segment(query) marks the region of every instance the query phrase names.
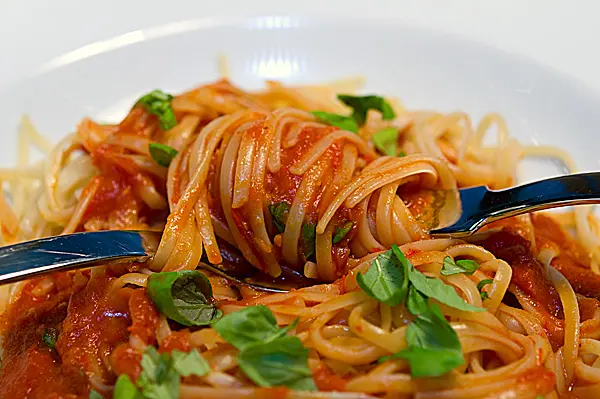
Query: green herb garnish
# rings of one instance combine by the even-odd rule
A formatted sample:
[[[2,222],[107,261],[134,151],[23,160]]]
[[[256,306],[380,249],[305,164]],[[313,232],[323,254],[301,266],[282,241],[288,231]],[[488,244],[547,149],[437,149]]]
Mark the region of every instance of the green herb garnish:
[[[58,338],[58,330],[55,328],[49,327],[51,328],[47,328],[43,331],[42,338],[42,342],[48,347],[53,350],[55,349],[56,342]]]
[[[308,351],[297,337],[286,335],[288,331],[296,326],[297,321],[283,329],[278,328],[274,314],[266,307],[262,306],[251,306],[225,316],[214,324],[213,328],[218,332],[220,336],[239,350],[238,363],[241,369],[253,382],[262,387],[285,386],[292,389],[312,391],[317,390],[308,367]]]
[[[304,223],[302,226],[302,233],[301,231],[304,258],[308,260],[315,253],[316,243],[316,223]]]
[[[487,292],[485,291],[483,291],[483,289],[486,285],[493,284],[493,280],[491,279],[483,279],[485,280],[481,280],[477,285],[477,288],[480,293],[481,299],[484,300],[489,298],[489,296]]]
[[[171,102],[174,97],[159,90],[155,90],[141,97],[136,103],[136,105],[141,105],[150,113],[158,117],[160,127],[163,131],[167,131],[177,125],[177,121]]]
[[[395,243],[391,249],[377,256],[371,264],[371,265],[365,274],[358,273],[356,277],[357,283],[365,293],[381,302],[391,306],[395,306],[403,302],[408,292],[408,270],[409,262]]]
[[[417,316],[428,311],[429,307],[428,298],[422,294],[412,285],[410,285],[406,302],[406,307],[410,313]]]
[[[447,275],[462,274],[472,275],[480,266],[476,261],[472,260],[462,260],[454,261],[450,256],[446,256],[443,261],[443,265],[442,269],[440,273],[443,275]]]
[[[411,376],[416,377],[436,377],[442,375],[463,364],[464,358],[460,342],[456,333],[445,319],[438,306],[434,304],[424,312],[419,313],[417,317],[407,328],[406,337],[408,348],[390,356],[380,359],[382,361],[398,358],[407,359],[411,368]]]
[[[385,128],[378,131],[371,137],[371,139],[376,148],[382,153],[389,156],[396,156],[398,144],[397,142],[399,133],[397,128],[391,127],[389,128]]]
[[[136,383],[140,389],[144,398],[155,399],[177,399],[179,395],[180,378],[193,375],[200,376],[204,376],[210,372],[210,368],[207,362],[199,353],[196,349],[188,353],[175,350],[170,353],[158,353],[154,347],[148,347],[142,358],[141,364],[142,368],[142,372]]]
[[[93,389],[91,389],[89,395],[88,399],[104,399],[104,397],[98,392]],[[117,398],[116,393],[115,391],[115,396],[113,397]]]
[[[290,325],[286,328],[280,329],[272,312],[264,305],[246,307],[229,315],[225,316],[218,321],[214,323],[212,327],[218,332],[220,336],[235,347],[241,350],[256,344],[267,343],[281,337],[285,336],[290,329],[294,328],[297,322]]]
[[[381,112],[383,120],[390,120],[394,118],[395,114],[391,106],[383,97],[374,95],[361,96],[347,95],[341,94],[336,97],[342,102],[353,109],[352,117],[357,123],[360,126],[364,125],[367,115],[368,110],[372,109]]]
[[[333,237],[332,242],[334,244],[336,244],[343,240],[346,236],[351,230],[354,225],[354,221],[347,221],[340,227],[336,227]]]
[[[317,391],[316,386],[312,378],[312,374],[308,366],[308,350],[302,344],[301,340],[294,336],[287,336],[276,339],[265,344],[253,345],[240,352],[237,360],[241,369],[253,382],[262,387],[285,386],[291,389],[305,391]]]
[[[158,143],[149,143],[149,152],[154,161],[161,166],[165,167],[169,166],[173,158],[177,155],[178,151],[172,147]]]
[[[154,347],[148,347],[141,360],[142,372],[137,381],[137,385],[139,386],[144,397],[172,399],[178,398],[179,391],[180,377],[176,371],[172,366],[172,360],[168,353],[159,354]]]
[[[113,399],[143,399],[142,395],[135,385],[131,380],[126,374],[121,374],[118,378],[114,390],[113,395]],[[92,399],[91,392],[90,394],[90,399]]]
[[[338,127],[338,128],[349,131],[354,133],[358,133],[359,127],[357,123],[353,117],[347,116],[321,111],[312,111],[312,114],[316,116],[318,120],[329,125]]]
[[[215,306],[210,282],[206,276],[197,270],[185,270],[176,272],[164,272],[151,274],[147,281],[147,294],[158,309],[162,313],[168,318],[186,326],[197,326],[210,324],[220,317],[221,312]]]
[[[268,208],[272,217],[272,221],[276,228],[279,233],[283,233],[285,230],[285,226],[290,207],[289,203],[285,201],[281,201],[281,202],[268,205]]]
[[[427,297],[435,299],[441,303],[454,308],[465,311],[478,312],[482,312],[486,310],[482,308],[471,305],[464,301],[456,292],[452,286],[446,284],[441,280],[431,277],[427,277],[410,264],[408,276],[411,283],[421,293]]]
[[[196,349],[195,349],[188,353],[185,353],[174,349],[171,353],[173,361],[173,367],[181,376],[186,377],[193,375],[202,376],[208,374],[210,371],[210,367],[208,363],[200,354]]]
[[[388,305],[395,306],[405,301],[406,309],[417,318],[408,326],[406,336],[408,349],[380,359],[380,361],[401,358],[407,360],[411,367],[411,375],[415,377],[434,377],[447,373],[465,362],[458,337],[435,303],[429,304],[429,297],[457,309],[472,311],[485,311],[485,309],[475,307],[465,302],[452,287],[437,279],[427,277],[417,270],[396,245],[392,245],[392,249],[379,255],[372,263],[364,275],[358,273],[356,279],[359,286],[370,296]]]

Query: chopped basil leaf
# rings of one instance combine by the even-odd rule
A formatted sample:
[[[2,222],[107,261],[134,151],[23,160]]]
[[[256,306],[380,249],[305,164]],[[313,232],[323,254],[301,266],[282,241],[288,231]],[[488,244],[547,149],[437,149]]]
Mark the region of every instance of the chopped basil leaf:
[[[55,328],[46,328],[43,333],[42,335],[42,339],[43,343],[51,349],[54,350],[55,348],[56,342],[58,338],[58,330]]]
[[[420,313],[414,321],[407,328],[406,337],[408,348],[393,355],[380,359],[382,361],[398,358],[407,359],[411,368],[411,376],[416,377],[436,377],[442,375],[463,364],[464,359],[460,342],[456,333],[444,317],[437,305],[434,304],[424,312]]]
[[[315,253],[316,241],[316,223],[304,223],[302,226],[302,234],[303,254],[307,260]]]
[[[150,113],[158,117],[160,127],[164,132],[176,126],[177,122],[175,114],[171,104],[173,97],[172,95],[165,93],[159,90],[155,90],[141,97],[136,103],[136,105],[142,105]]]
[[[358,133],[359,127],[357,123],[353,117],[347,116],[321,111],[312,111],[313,116],[314,115],[322,122],[332,126],[335,126],[343,130],[346,130],[351,132]]]
[[[285,201],[281,201],[281,202],[269,205],[268,208],[271,214],[273,223],[279,233],[283,233],[285,230],[285,225],[290,208],[289,203]]]
[[[418,291],[427,297],[432,298],[448,306],[464,311],[481,312],[486,310],[469,304],[462,299],[451,286],[436,278],[427,277],[410,264],[409,268],[408,275],[410,281]]]
[[[440,274],[445,275],[463,274],[472,275],[480,266],[476,261],[470,260],[459,260],[455,262],[450,256],[446,256],[443,261],[443,267]]]
[[[220,336],[235,347],[240,350],[237,360],[240,367],[247,376],[258,385],[263,387],[284,386],[298,390],[316,390],[307,362],[308,356],[308,351],[297,337],[286,336],[287,332],[297,325],[297,320],[286,328],[280,329],[272,312],[266,306],[261,305],[257,306],[251,306],[225,316],[212,326]]]
[[[179,395],[180,376],[172,366],[172,360],[168,353],[159,354],[154,347],[149,346],[141,359],[142,372],[136,383],[140,388],[144,398],[153,399],[177,399]]]
[[[177,150],[169,146],[158,143],[149,143],[149,152],[154,161],[161,166],[165,167],[169,166],[172,160],[177,154]]]
[[[460,342],[457,335],[445,318],[436,304],[432,304],[426,312],[420,313],[415,321],[410,324],[406,334],[407,342],[409,346],[416,346],[426,348],[440,348],[459,351],[462,353]]]
[[[188,353],[186,353],[176,350],[174,350],[170,353],[173,360],[173,367],[181,376],[186,377],[191,376],[189,375],[204,376],[210,372],[210,367],[208,363],[200,354],[196,349],[195,349]]]
[[[140,376],[136,382],[142,393],[140,395],[134,384],[124,374],[118,379],[124,378],[122,389],[129,395],[122,398],[174,399],[179,398],[179,392],[180,378],[192,375],[203,376],[210,372],[210,368],[207,362],[199,353],[196,349],[186,353],[175,350],[170,353],[158,353],[154,347],[148,347],[142,357],[141,363],[142,369]],[[119,398],[116,394],[118,387],[115,390],[115,398]]]
[[[365,123],[367,115],[367,111],[371,109],[379,111],[382,115],[383,120],[390,120],[394,118],[395,114],[391,106],[383,97],[374,95],[361,96],[345,95],[341,94],[336,97],[342,102],[353,109],[352,118],[361,126]]]
[[[220,317],[221,313],[214,303],[211,284],[204,274],[195,270],[185,270],[176,272],[161,272],[150,275],[147,282],[147,294],[158,309],[162,313],[168,318],[186,326],[197,326],[210,324]]]
[[[249,306],[223,317],[212,326],[219,334],[222,338],[238,349],[242,350],[255,344],[267,343],[281,337],[285,336],[289,330],[296,327],[297,321],[283,329],[280,329],[272,312],[265,306],[259,305],[257,306]]]
[[[428,311],[429,307],[428,298],[426,297],[417,290],[415,288],[413,285],[410,285],[406,302],[406,307],[410,313],[417,316],[424,313]]]
[[[131,380],[126,374],[121,374],[118,378],[115,386],[113,395],[113,399],[142,399],[143,397]],[[91,392],[89,399],[92,399]]]
[[[365,293],[381,302],[391,306],[395,306],[403,302],[407,294],[408,288],[408,270],[409,262],[396,245],[392,245],[392,249],[385,252],[377,256],[371,264],[367,272],[363,274],[358,273],[356,279],[358,284]]]
[[[253,382],[262,387],[285,386],[291,389],[306,391],[317,391],[316,386],[312,378],[312,374],[308,366],[308,351],[302,344],[299,338],[294,336],[286,336],[261,344],[252,345],[241,351],[237,360],[241,369]]]
[[[155,376],[157,382],[161,383],[167,380],[168,375],[171,371],[173,363],[173,361],[169,353],[160,353],[157,363],[156,362]]]
[[[411,370],[412,377],[437,377],[447,373],[460,365],[464,364],[464,359],[462,352],[458,351],[439,349],[411,347],[387,358],[385,360],[396,358],[402,358],[409,362]]]
[[[89,395],[88,399],[104,399],[104,397],[99,393],[93,389],[91,389]],[[116,390],[115,392],[115,396],[113,397],[117,398],[116,394]],[[135,398],[135,396],[132,397]],[[119,397],[118,399],[120,399]]]
[[[380,130],[373,135],[371,139],[376,148],[382,153],[389,156],[396,156],[398,144],[397,142],[399,133],[397,128],[391,127],[389,128],[385,128]]]
[[[483,291],[483,289],[486,285],[493,284],[493,280],[491,279],[483,279],[485,280],[481,280],[477,285],[477,288],[480,293],[481,299],[484,300],[489,298],[489,296],[487,292],[485,291]]]
[[[334,235],[332,241],[333,244],[336,244],[343,240],[346,236],[351,230],[354,225],[354,221],[346,221],[341,227],[337,227],[335,230]]]

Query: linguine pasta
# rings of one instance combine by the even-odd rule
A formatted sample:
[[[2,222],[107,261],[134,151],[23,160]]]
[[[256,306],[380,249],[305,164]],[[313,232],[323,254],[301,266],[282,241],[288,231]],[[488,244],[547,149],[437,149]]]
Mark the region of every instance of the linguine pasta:
[[[1,170],[0,220],[2,245],[58,234],[109,229],[150,229],[164,232],[156,255],[146,264],[108,265],[87,270],[54,274],[0,288],[2,355],[0,398],[176,397],[183,398],[597,398],[600,394],[599,224],[586,207],[564,213],[527,215],[496,223],[468,241],[430,238],[427,230],[452,221],[461,213],[457,188],[479,185],[500,189],[516,184],[516,165],[525,155],[558,157],[574,173],[575,163],[562,150],[545,147],[524,147],[510,137],[503,117],[490,113],[475,124],[467,114],[406,110],[397,100],[371,96],[365,110],[347,103],[368,100],[360,96],[341,102],[334,96],[358,90],[356,79],[319,86],[292,87],[269,81],[263,91],[245,92],[224,79],[172,97],[157,91],[142,98],[119,124],[101,124],[86,118],[58,144],[50,145],[25,117],[20,128],[17,167]],[[221,265],[242,264],[278,285],[295,275],[305,287],[285,293],[264,293],[208,273],[193,272],[201,262]],[[405,285],[393,278],[368,285],[378,268],[405,279]],[[415,326],[437,325],[416,344]],[[45,160],[33,164],[29,152],[32,147],[47,153]],[[446,344],[425,344],[443,330]],[[495,145],[484,145],[485,135],[495,130]],[[377,284],[389,284],[387,293],[378,292]],[[190,300],[174,288],[189,290]]]

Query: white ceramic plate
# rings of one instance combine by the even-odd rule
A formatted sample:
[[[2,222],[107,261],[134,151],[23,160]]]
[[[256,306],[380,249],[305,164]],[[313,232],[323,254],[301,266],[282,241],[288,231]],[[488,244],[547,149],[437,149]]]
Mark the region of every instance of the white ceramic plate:
[[[16,142],[13,132],[22,113],[27,112],[42,132],[55,141],[73,130],[79,120],[85,116],[106,120],[119,120],[139,95],[154,88],[177,91],[218,78],[217,58],[220,53],[228,56],[233,82],[246,87],[257,87],[266,79],[277,79],[287,82],[319,82],[359,74],[367,76],[367,91],[398,96],[408,108],[426,108],[446,111],[465,110],[476,119],[486,112],[495,111],[505,115],[512,134],[526,144],[551,144],[565,149],[575,156],[581,170],[599,169],[600,157],[596,148],[597,128],[600,124],[600,100],[596,94],[577,82],[525,59],[463,39],[388,21],[371,22],[361,19],[288,17],[194,19],[143,29],[85,45],[40,64],[33,75],[0,87],[2,147],[0,165],[13,165]],[[529,161],[520,166],[524,180],[560,172],[556,167],[548,168],[549,164]]]

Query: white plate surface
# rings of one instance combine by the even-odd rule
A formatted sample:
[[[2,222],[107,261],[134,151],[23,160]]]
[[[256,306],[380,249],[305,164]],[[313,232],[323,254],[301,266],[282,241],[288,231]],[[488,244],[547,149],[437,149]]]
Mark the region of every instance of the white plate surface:
[[[131,30],[83,44],[37,63],[29,57],[25,74],[5,67],[6,74],[15,77],[8,82],[0,78],[1,130],[0,166],[13,165],[16,145],[14,132],[21,113],[28,113],[43,133],[55,141],[73,130],[80,118],[89,116],[103,120],[118,120],[139,95],[153,88],[177,91],[218,78],[217,61],[218,54],[228,54],[233,81],[245,87],[257,87],[266,79],[278,79],[287,82],[320,82],[359,74],[367,76],[367,91],[398,96],[409,109],[428,108],[446,111],[465,110],[476,119],[486,112],[495,111],[505,115],[512,134],[526,144],[549,144],[559,146],[574,154],[581,170],[600,169],[600,157],[596,148],[597,128],[600,124],[600,97],[585,85],[538,63],[459,36],[445,34],[392,19],[373,20],[366,18],[299,16],[284,16],[197,18],[182,19],[145,28],[134,20],[130,20]],[[547,163],[526,162],[520,167],[524,179],[557,173],[558,169]]]

